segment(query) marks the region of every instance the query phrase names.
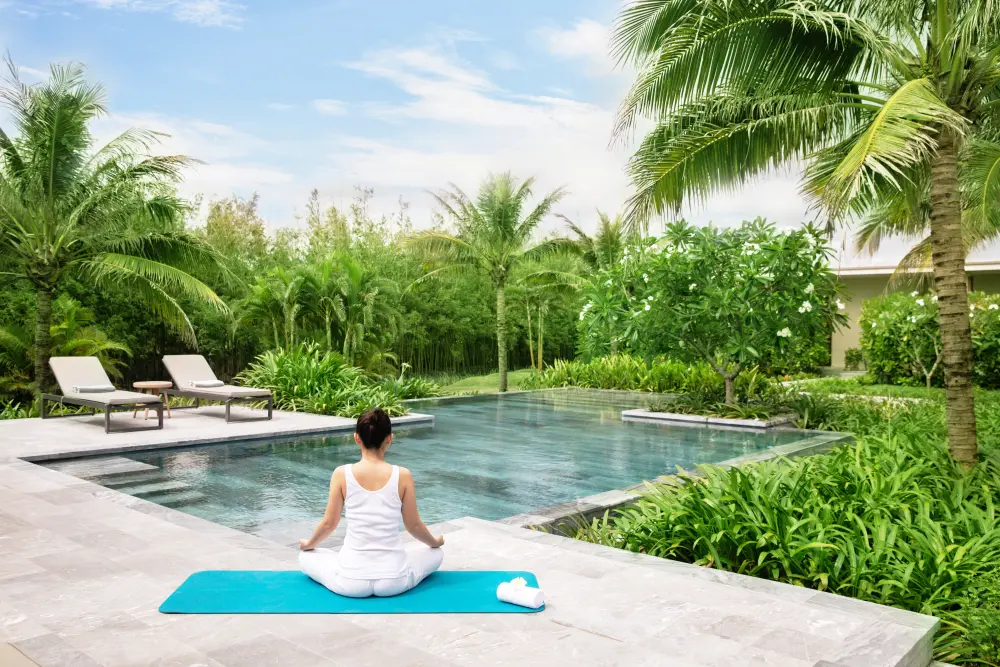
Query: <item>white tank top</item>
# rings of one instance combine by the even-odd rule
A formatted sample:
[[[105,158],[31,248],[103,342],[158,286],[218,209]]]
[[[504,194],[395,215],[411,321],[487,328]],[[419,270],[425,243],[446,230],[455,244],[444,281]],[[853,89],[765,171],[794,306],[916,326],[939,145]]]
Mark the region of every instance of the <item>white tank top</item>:
[[[339,554],[339,568],[341,576],[357,579],[385,579],[405,576],[408,571],[408,562],[401,537],[401,500],[399,496],[399,467],[394,465],[388,483],[379,490],[369,491],[362,487],[353,475],[352,466],[345,467],[346,489],[345,507],[347,522],[346,538]]]

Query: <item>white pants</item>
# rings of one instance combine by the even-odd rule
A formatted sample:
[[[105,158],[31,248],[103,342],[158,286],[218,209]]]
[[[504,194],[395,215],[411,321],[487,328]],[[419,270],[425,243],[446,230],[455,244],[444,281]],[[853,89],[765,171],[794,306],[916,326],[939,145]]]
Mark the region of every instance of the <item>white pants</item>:
[[[358,579],[340,576],[339,571],[338,552],[328,549],[321,549],[300,552],[299,561],[301,570],[312,579],[335,593],[346,597],[359,598],[374,596],[387,597],[401,594],[413,588],[429,575],[439,568],[443,560],[443,549],[423,547],[407,551],[408,565],[408,572],[401,577],[384,579]]]

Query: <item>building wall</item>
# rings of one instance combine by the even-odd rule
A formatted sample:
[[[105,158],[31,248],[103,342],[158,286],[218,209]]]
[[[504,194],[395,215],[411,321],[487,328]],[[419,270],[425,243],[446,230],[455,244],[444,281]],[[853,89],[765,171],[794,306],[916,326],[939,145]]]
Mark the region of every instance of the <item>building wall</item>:
[[[846,305],[845,312],[849,321],[831,336],[831,367],[836,368],[844,368],[844,352],[850,348],[860,347],[860,330],[858,326],[863,301],[885,293],[888,285],[889,276],[884,274],[879,276],[846,276],[840,278],[841,286],[841,299]]]
[[[844,354],[847,349],[860,347],[860,329],[858,325],[863,301],[887,293],[889,275],[877,276],[844,276],[840,278],[842,295],[841,299],[846,305],[845,311],[848,317],[848,322],[831,336],[831,368],[844,368]],[[990,293],[1000,293],[1000,272],[970,274],[970,286],[972,290]]]

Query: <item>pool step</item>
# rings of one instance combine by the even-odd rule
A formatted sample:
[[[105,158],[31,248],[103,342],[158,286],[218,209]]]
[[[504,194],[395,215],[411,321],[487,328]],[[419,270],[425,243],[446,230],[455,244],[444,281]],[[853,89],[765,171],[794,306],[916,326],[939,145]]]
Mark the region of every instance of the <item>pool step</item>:
[[[152,483],[159,482],[164,480],[164,472],[157,467],[152,470],[125,474],[107,479],[101,480],[101,484],[105,487],[120,490],[128,487],[137,486],[146,483]]]
[[[144,500],[167,507],[175,508],[193,505],[207,499],[205,493],[192,489],[184,491],[179,491],[156,494],[144,497]]]
[[[165,493],[185,491],[190,490],[191,486],[185,482],[176,480],[165,480],[154,482],[137,484],[118,488],[118,491],[141,498],[148,499],[152,495],[161,495]]]
[[[117,456],[97,459],[74,459],[50,463],[46,465],[51,469],[83,479],[92,479],[109,475],[130,474],[148,471],[159,471],[155,466],[123,457]]]

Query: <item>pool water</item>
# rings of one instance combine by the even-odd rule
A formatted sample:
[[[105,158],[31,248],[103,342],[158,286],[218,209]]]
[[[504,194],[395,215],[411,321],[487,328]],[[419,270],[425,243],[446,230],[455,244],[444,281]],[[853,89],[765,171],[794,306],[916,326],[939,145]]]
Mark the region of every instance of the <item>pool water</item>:
[[[548,391],[411,403],[412,411],[434,414],[436,425],[399,429],[386,460],[409,468],[415,476],[419,511],[427,524],[468,515],[492,520],[530,511],[596,493],[627,486],[700,463],[713,463],[803,438],[802,431],[753,432],[621,421],[620,410],[645,406],[649,399],[636,395],[581,391]],[[323,514],[331,471],[337,466],[356,461],[359,455],[351,434],[235,443],[116,454],[116,465],[91,479],[99,484],[247,532],[266,535],[293,524],[308,526]],[[122,456],[143,465],[121,464]]]

